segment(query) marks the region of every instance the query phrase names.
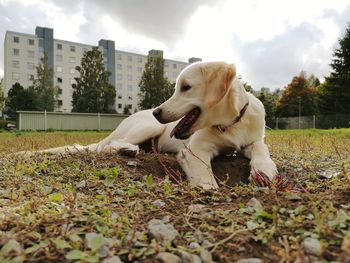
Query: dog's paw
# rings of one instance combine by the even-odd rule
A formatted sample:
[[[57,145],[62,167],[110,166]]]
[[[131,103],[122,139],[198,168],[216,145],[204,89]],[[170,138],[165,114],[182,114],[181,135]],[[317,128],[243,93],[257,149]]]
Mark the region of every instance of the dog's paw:
[[[273,181],[278,173],[277,168],[274,162],[270,159],[271,160],[259,161],[251,162],[251,176],[258,172],[263,174],[266,175],[271,182]]]

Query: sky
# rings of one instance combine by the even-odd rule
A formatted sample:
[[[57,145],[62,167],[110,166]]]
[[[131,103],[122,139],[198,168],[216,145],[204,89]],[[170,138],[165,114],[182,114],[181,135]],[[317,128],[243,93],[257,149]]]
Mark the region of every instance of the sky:
[[[291,81],[292,77],[299,74],[302,70],[309,74],[313,74],[322,80],[329,74],[332,53],[350,20],[350,0],[178,0],[6,0],[0,0],[0,42],[4,43],[6,30],[34,34],[35,26],[54,27],[54,38],[94,45],[101,39],[115,40],[116,49],[146,54],[151,49],[163,49],[165,58],[186,61],[191,57],[199,57],[206,61],[224,61],[235,64],[239,75],[256,90],[266,86],[272,90],[285,87]],[[0,44],[0,78],[4,72],[4,46]]]

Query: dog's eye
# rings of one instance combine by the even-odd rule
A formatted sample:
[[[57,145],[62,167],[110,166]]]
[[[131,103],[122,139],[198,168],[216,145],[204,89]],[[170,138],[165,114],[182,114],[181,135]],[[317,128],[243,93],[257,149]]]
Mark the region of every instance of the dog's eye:
[[[181,91],[184,92],[189,91],[187,90],[191,89],[191,86],[186,84],[181,87]]]

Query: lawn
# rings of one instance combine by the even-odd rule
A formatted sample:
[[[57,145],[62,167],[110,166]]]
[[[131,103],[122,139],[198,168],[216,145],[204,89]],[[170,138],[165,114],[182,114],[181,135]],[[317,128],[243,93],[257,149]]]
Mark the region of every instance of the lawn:
[[[12,155],[15,151],[39,149],[75,143],[86,144],[98,141],[106,136],[106,132],[0,132],[0,262],[77,262],[155,262],[156,258],[160,262],[233,262],[243,259],[251,259],[243,262],[311,262],[319,260],[325,262],[344,262],[350,259],[350,129],[334,130],[307,130],[273,131],[267,133],[266,141],[282,176],[288,179],[289,187],[285,190],[260,188],[253,184],[240,184],[232,187],[221,186],[220,190],[208,191],[189,187],[178,170],[174,156],[151,153],[142,153],[136,158],[107,154],[82,153],[64,156],[49,156],[21,157]]]

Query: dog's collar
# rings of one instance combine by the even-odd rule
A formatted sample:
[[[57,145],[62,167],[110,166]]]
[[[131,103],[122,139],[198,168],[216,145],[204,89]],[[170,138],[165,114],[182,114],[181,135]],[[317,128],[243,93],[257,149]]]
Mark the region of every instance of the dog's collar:
[[[246,111],[249,104],[249,102],[248,101],[240,111],[239,117],[238,115],[231,124],[226,126],[220,125],[216,125],[215,127],[221,132],[225,132],[226,129],[234,125],[239,122],[244,115]]]

